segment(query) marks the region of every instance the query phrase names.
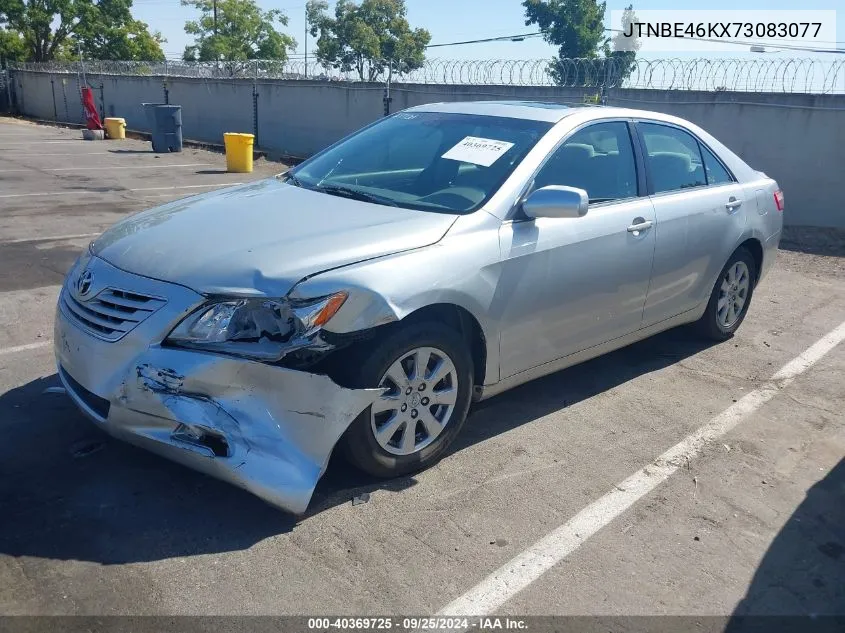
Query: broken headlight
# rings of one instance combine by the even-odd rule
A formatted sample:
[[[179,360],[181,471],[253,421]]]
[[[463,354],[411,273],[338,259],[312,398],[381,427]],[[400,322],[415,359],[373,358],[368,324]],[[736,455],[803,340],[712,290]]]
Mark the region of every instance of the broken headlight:
[[[184,319],[169,335],[167,342],[177,345],[247,357],[259,360],[276,360],[292,349],[300,349],[312,344],[315,336],[342,306],[348,295],[344,291],[317,300],[293,302],[262,298],[247,298],[215,301],[202,307]]]

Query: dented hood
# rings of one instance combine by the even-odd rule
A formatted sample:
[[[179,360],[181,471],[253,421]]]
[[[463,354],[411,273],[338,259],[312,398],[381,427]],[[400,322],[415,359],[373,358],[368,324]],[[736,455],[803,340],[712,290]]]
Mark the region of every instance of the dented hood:
[[[257,293],[273,296],[284,295],[301,278],[326,270],[401,251],[430,245],[440,240],[458,216],[373,204],[329,195],[286,184],[274,178],[264,180],[172,202],[127,218],[105,232],[93,245],[94,253],[121,269],[151,278],[180,284],[203,293]]]

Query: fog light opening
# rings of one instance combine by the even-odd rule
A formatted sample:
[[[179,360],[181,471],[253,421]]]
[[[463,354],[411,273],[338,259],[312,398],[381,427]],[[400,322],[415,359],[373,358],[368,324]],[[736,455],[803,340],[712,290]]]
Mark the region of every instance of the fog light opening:
[[[228,442],[224,436],[218,432],[199,425],[192,425],[181,423],[173,432],[171,436],[174,440],[188,443],[206,448],[216,457],[228,457],[231,455]]]

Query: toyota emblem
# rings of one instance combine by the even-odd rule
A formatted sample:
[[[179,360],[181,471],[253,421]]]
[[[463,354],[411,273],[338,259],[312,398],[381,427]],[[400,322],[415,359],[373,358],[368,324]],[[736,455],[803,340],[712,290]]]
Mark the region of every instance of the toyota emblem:
[[[93,277],[92,273],[88,269],[81,274],[77,280],[76,287],[79,296],[86,296],[90,291],[92,284]]]

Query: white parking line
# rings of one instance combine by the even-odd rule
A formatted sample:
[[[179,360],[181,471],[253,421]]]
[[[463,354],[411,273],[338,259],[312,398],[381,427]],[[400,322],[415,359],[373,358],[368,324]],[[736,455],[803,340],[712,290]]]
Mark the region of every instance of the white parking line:
[[[34,138],[29,141],[15,141],[11,143],[7,143],[7,145],[37,145],[40,143],[91,143],[91,141],[87,141],[80,136],[73,138]]]
[[[6,143],[6,145],[23,146],[30,146],[40,144],[59,144],[72,142],[89,143],[92,141],[86,141],[81,138],[68,138],[66,139],[59,139],[47,140],[33,139],[28,142],[16,142]],[[0,146],[0,149],[7,149],[5,148]]]
[[[193,185],[181,186],[159,187],[153,187],[129,189],[129,191],[138,192],[147,191],[172,190],[211,187],[223,187],[240,185],[245,183],[239,182],[234,182],[232,183],[226,183],[211,185]]]
[[[34,242],[43,242],[58,241],[96,237],[100,235],[100,233],[89,233],[87,234],[59,235],[60,236],[43,236],[28,238],[19,238],[8,240],[0,240],[0,248],[4,245],[11,244]]]
[[[69,167],[40,169],[39,171],[55,172],[68,171],[100,171],[123,170],[151,169],[166,168],[181,168],[192,167],[213,166],[212,163],[173,164],[172,164],[161,163],[163,164],[136,166],[125,166],[111,167],[107,166],[85,167]],[[36,171],[35,167],[30,169],[0,169],[0,173],[23,172],[27,172]]]
[[[508,562],[467,592],[440,610],[439,615],[462,616],[484,616],[492,613],[576,550],[601,529],[618,517],[692,459],[698,456],[707,445],[730,431],[818,361],[845,338],[845,321],[800,355],[781,368],[768,382],[745,396],[705,425],[658,457],[655,461],[617,485],[615,488]]]
[[[166,198],[179,199],[180,193],[178,192],[173,192],[169,193],[145,193],[142,198],[138,200],[142,202],[149,201],[161,198],[163,199]]]
[[[34,137],[32,133],[14,133],[10,134],[4,133],[0,133],[0,140],[8,138],[29,138],[37,142],[39,139]]]
[[[146,191],[171,190],[206,188],[215,188],[233,186],[245,184],[241,182],[197,185],[172,186],[122,189],[102,192],[89,190],[54,192],[44,192],[16,194],[0,194],[0,198],[33,197],[75,195],[86,195],[94,193],[107,194],[129,192],[142,192]]]
[[[44,341],[0,349],[0,356],[10,354],[42,348],[53,345],[51,340],[46,341]]]
[[[27,156],[77,156],[100,155],[112,154],[115,152],[88,152],[84,153],[16,153],[13,155],[14,157]]]

